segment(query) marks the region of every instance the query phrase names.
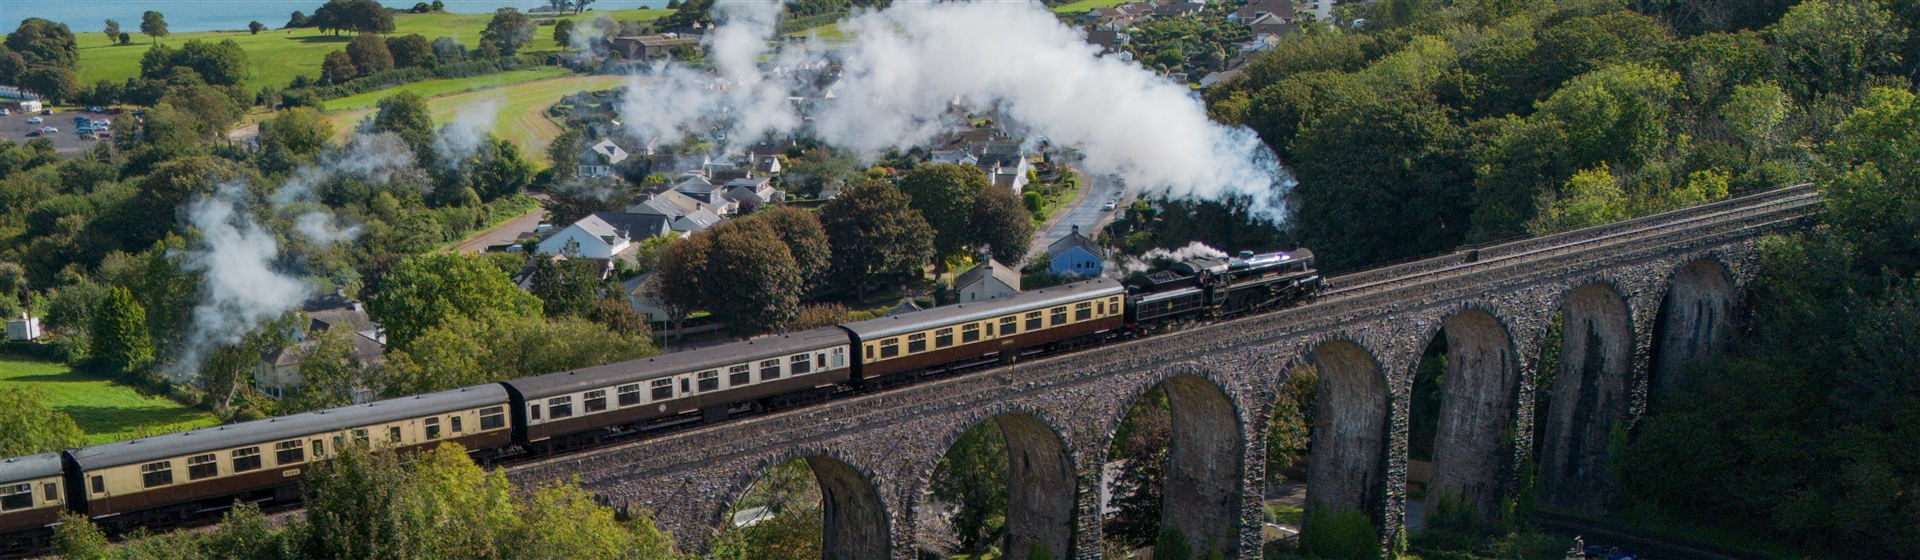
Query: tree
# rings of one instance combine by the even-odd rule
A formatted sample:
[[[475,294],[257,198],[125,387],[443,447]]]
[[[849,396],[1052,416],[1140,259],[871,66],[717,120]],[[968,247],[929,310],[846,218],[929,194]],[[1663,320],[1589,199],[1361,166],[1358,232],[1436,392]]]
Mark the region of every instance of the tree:
[[[833,276],[854,287],[862,298],[875,280],[888,275],[913,273],[933,255],[933,230],[921,216],[909,206],[909,197],[890,184],[880,181],[865,181],[854,185],[823,206],[820,214],[823,227],[832,248]]]
[[[423,98],[409,90],[382,99],[377,105],[378,109],[372,124],[372,129],[377,132],[390,132],[399,136],[412,148],[423,167],[432,162],[434,152],[431,148],[435,130],[431,112]]]
[[[410,35],[388,37],[386,41],[388,50],[391,54],[394,66],[402,68],[413,67],[431,67],[435,65],[436,61],[432,45],[430,41],[420,34],[408,34]]]
[[[549,321],[536,315],[497,315],[483,319],[453,318],[412,341],[409,349],[389,352],[385,379],[385,394],[392,396],[410,395],[642,358],[657,353],[646,330],[616,332],[587,319],[572,316]]]
[[[562,20],[555,25],[553,33],[553,38],[559,47],[565,48],[569,46],[576,26],[572,20]]]
[[[380,289],[368,302],[368,312],[383,325],[391,349],[408,350],[414,338],[455,318],[483,321],[497,318],[530,317],[539,314],[540,300],[517,287],[506,274],[474,257],[454,254],[430,254],[408,257],[397,264],[380,279]]]
[[[565,179],[573,177],[577,172],[579,158],[584,150],[584,134],[579,128],[567,127],[561,134],[549,143],[546,152],[550,168],[557,179]]]
[[[357,74],[357,70],[352,62],[351,56],[343,51],[336,50],[325,56],[322,69],[322,80],[332,84],[338,84],[353,79]]]
[[[1026,209],[1020,196],[1007,187],[996,185],[990,185],[977,194],[969,221],[969,239],[974,246],[986,248],[993,259],[1009,266],[1017,267],[1030,248],[1035,227],[1031,213]]]
[[[1004,525],[1008,494],[1008,451],[1005,438],[996,420],[989,420],[978,424],[961,435],[940,458],[932,480],[933,494],[936,499],[959,507],[951,522],[960,538],[961,551],[977,555],[1001,544],[1006,529]]]
[[[125,287],[115,287],[94,313],[91,335],[90,351],[93,357],[112,367],[124,372],[140,370],[153,361],[154,353],[148,330],[145,309]]]
[[[587,6],[597,1],[598,0],[574,0],[574,9],[576,14],[583,13],[587,8]]]
[[[917,166],[903,178],[899,189],[913,199],[910,206],[921,214],[933,229],[936,266],[944,272],[946,258],[960,254],[969,247],[969,224],[975,196],[990,184],[984,172],[975,166],[956,164],[930,164]]]
[[[75,560],[111,560],[119,557],[113,545],[87,515],[68,512],[61,512],[62,523],[55,529],[54,540],[54,547],[61,558]]]
[[[385,34],[393,32],[395,28],[393,16],[385,7],[375,0],[349,0],[346,7],[347,26],[350,30],[363,34]]]
[[[54,410],[46,404],[51,397],[36,387],[0,388],[0,456],[15,457],[78,447],[83,443],[84,434],[67,414]]]
[[[287,28],[302,28],[309,27],[313,25],[309,18],[303,12],[296,10],[291,15],[289,21],[284,27]]]
[[[248,27],[250,34],[256,35],[267,28],[265,25],[257,21],[251,21]]]
[[[701,297],[712,239],[709,235],[695,235],[669,245],[662,259],[659,271],[642,286],[643,292],[650,298],[661,303],[666,308],[674,330],[680,330],[686,317],[703,305]]]
[[[45,66],[73,70],[77,68],[78,52],[76,39],[68,26],[39,18],[25,18],[12,34],[7,35],[4,41],[5,48],[21,55],[28,66]]]
[[[360,74],[370,75],[390,69],[394,67],[394,58],[387,46],[386,40],[379,35],[370,33],[363,33],[354,37],[347,45],[346,51],[351,58],[354,66]]]
[[[274,117],[261,122],[260,139],[263,145],[278,144],[298,157],[314,157],[323,149],[334,135],[333,123],[319,112],[309,107],[293,107],[280,112]]]
[[[109,19],[105,21],[105,26],[103,32],[107,37],[110,44],[118,42],[118,38],[122,32],[119,25],[116,20]]]
[[[466,60],[466,48],[450,37],[439,37],[432,42],[432,48],[436,61],[444,63],[454,63]]]
[[[1907,31],[1893,22],[1893,16],[1877,2],[1809,0],[1797,4],[1765,33],[1778,50],[1781,62],[1790,78],[1783,85],[1803,103],[1823,94],[1856,95],[1863,93],[1871,76],[1892,72],[1900,62],[1900,44],[1906,40]]]
[[[832,265],[831,245],[816,212],[788,206],[781,206],[755,215],[753,219],[764,221],[779,237],[788,248],[802,280],[803,293],[811,293],[824,287]]]
[[[798,299],[803,280],[790,251],[777,232],[760,220],[737,220],[702,233],[712,237],[712,245],[707,256],[704,290],[708,296],[702,298],[708,311],[724,324],[727,334],[740,339],[776,331],[792,321],[799,309]]]
[[[313,344],[304,349],[299,366],[300,374],[305,383],[299,390],[281,401],[278,411],[281,415],[351,405],[356,390],[373,388],[365,375],[367,366],[356,359],[353,338],[357,334],[330,330],[310,334]]]
[[[123,31],[119,34],[118,41],[118,45],[129,45],[131,40],[130,34]]]
[[[36,66],[28,69],[18,80],[22,87],[36,93],[53,102],[62,102],[72,99],[80,93],[73,72],[66,68],[54,66]]]
[[[607,286],[601,279],[600,266],[591,260],[580,258],[577,247],[571,244],[562,255],[542,255],[535,258],[534,269],[529,280],[529,291],[541,300],[546,317],[555,318],[566,316],[587,317],[599,298],[599,291]]]
[[[533,22],[524,14],[513,8],[499,8],[482,32],[482,43],[494,45],[502,56],[512,56],[523,46],[532,40],[535,29]]]
[[[140,28],[141,33],[149,36],[153,38],[156,45],[157,39],[168,35],[167,25],[162,14],[156,11],[146,11],[143,15],[142,22]]]
[[[216,43],[194,40],[187,41],[178,51],[173,51],[165,65],[191,68],[206,84],[227,86],[242,85],[249,76],[251,68],[246,52],[234,40],[229,39]],[[143,76],[146,71],[147,61],[143,60]]]

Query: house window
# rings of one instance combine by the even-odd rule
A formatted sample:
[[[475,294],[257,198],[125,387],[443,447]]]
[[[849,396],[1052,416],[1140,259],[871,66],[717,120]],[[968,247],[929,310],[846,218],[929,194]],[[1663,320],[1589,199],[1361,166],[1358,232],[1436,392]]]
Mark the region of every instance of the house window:
[[[213,477],[218,475],[217,454],[210,453],[191,457],[187,460],[190,480],[199,480]]]
[[[673,398],[673,381],[670,379],[661,379],[650,382],[651,392],[651,399],[655,401],[667,400]]]
[[[751,383],[751,366],[745,364],[729,366],[728,377],[730,387],[738,387],[747,385]]]
[[[248,472],[262,467],[259,446],[239,449],[230,452],[234,473]]]
[[[388,443],[399,444],[402,440],[402,429],[398,426],[392,426],[388,428],[387,439]]]
[[[1084,321],[1092,318],[1093,308],[1091,303],[1083,302],[1076,305],[1075,310],[1075,321]]]
[[[981,325],[977,323],[970,323],[962,327],[962,342],[966,343],[977,342],[980,338]]]
[[[717,369],[698,373],[698,388],[700,392],[704,392],[715,391],[719,389],[719,377]]]
[[[173,483],[170,461],[160,461],[141,465],[143,488],[151,488],[169,485]]]
[[[806,354],[800,354],[789,357],[789,369],[793,375],[801,375],[811,372],[812,361],[810,356]]]
[[[882,359],[899,356],[899,340],[897,337],[887,339],[881,343],[881,355]]]
[[[586,393],[583,403],[584,407],[584,412],[589,414],[603,411],[607,409],[607,402],[605,394],[605,390],[597,390]]]
[[[916,333],[908,335],[908,353],[917,353],[926,351],[926,333]]]
[[[22,483],[0,487],[0,511],[11,511],[31,508],[33,504],[32,483]]]
[[[301,463],[305,461],[305,449],[302,439],[275,443],[276,455],[276,464],[281,466]],[[437,425],[432,429],[437,432]]]
[[[424,420],[427,439],[432,440],[438,439],[441,434],[440,418],[436,417],[429,417]]]
[[[547,404],[550,418],[556,420],[571,417],[572,411],[571,396],[563,396],[549,399]]]
[[[504,407],[491,407],[480,410],[481,420],[480,430],[485,431],[501,428],[505,426],[505,420]]]
[[[1067,323],[1067,308],[1063,306],[1050,310],[1052,326],[1060,326]]]
[[[630,384],[618,388],[618,403],[620,407],[626,407],[640,404],[641,400],[639,384]]]
[[[1024,331],[1030,332],[1044,328],[1041,311],[1026,313]]]
[[[760,381],[767,381],[779,379],[781,376],[780,359],[763,360],[759,363],[760,371]]]
[[[935,344],[937,348],[945,348],[953,345],[953,328],[944,328],[936,331]]]

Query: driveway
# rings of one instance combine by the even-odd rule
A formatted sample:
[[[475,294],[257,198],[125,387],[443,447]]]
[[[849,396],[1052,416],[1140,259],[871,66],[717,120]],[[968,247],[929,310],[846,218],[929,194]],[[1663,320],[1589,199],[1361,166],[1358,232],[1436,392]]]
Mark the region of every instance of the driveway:
[[[106,114],[97,114],[74,111],[56,112],[50,115],[24,114],[16,111],[11,115],[0,117],[0,138],[23,144],[35,138],[26,135],[30,132],[48,126],[57,128],[60,132],[43,135],[54,142],[57,154],[63,158],[77,157],[95,145],[98,141],[82,140],[76,130],[74,119],[75,115],[84,116],[97,120],[110,120],[114,116]],[[40,117],[45,122],[33,124],[27,123],[27,118]]]
[[[1102,210],[1104,204],[1119,194],[1124,203],[1134,191],[1121,185],[1110,176],[1087,175],[1090,179],[1073,200],[1057,212],[1055,216],[1036,230],[1028,257],[1030,259],[1044,253],[1049,245],[1067,236],[1078,226],[1082,234],[1090,238],[1095,237],[1098,231],[1114,220],[1117,211]]]
[[[548,213],[544,208],[539,208],[532,212],[498,226],[475,234],[453,245],[451,251],[468,254],[483,253],[490,247],[515,244],[521,239],[533,233],[539,224],[545,220]],[[544,195],[535,195],[536,198],[544,199]]]

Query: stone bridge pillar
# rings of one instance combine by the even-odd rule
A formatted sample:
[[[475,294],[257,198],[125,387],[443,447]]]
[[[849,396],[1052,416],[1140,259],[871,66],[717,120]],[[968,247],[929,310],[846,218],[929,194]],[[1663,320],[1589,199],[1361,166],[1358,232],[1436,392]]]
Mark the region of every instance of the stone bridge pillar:
[[[1052,429],[1031,416],[1005,413],[995,419],[1006,441],[1008,456],[1008,499],[1006,513],[1007,540],[1004,549],[1006,558],[1028,560],[1035,548],[1044,549],[1049,560],[1064,560],[1072,550],[1076,501],[1076,470],[1064,444]]]
[[[1498,511],[1512,457],[1516,394],[1520,378],[1516,355],[1505,327],[1493,316],[1482,310],[1466,310],[1448,319],[1442,326],[1448,349],[1445,381],[1434,446],[1434,482],[1427,499],[1429,517],[1435,512],[1442,496],[1460,497],[1483,519],[1490,520]]]
[[[1237,557],[1242,499],[1243,460],[1246,453],[1236,407],[1224,392],[1211,381],[1195,376],[1176,376],[1163,384],[1168,396],[1171,416],[1171,439],[1163,485],[1162,530],[1177,530],[1184,536],[1196,557],[1205,557],[1209,551],[1218,551],[1222,557]]]
[[[1724,265],[1712,258],[1703,258],[1687,265],[1676,274],[1665,300],[1660,321],[1661,329],[1655,350],[1652,377],[1653,393],[1666,394],[1680,387],[1686,362],[1706,357],[1723,346],[1731,338],[1737,293],[1732,275]]]
[[[1609,446],[1614,437],[1624,437],[1629,419],[1629,381],[1633,342],[1631,318],[1625,299],[1605,284],[1593,283],[1576,289],[1562,302],[1562,340],[1552,387],[1536,388],[1551,398],[1538,465],[1539,470],[1537,499],[1542,506],[1596,516],[1607,511],[1614,488],[1614,474],[1610,470]]]

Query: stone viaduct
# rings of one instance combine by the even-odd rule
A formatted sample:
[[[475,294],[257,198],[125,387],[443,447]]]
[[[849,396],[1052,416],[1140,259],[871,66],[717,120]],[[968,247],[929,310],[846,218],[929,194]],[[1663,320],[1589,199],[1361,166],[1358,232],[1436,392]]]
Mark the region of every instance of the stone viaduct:
[[[998,422],[1010,448],[1007,557],[1024,559],[1038,545],[1053,559],[1101,557],[1100,473],[1117,426],[1133,401],[1156,386],[1166,387],[1172,415],[1172,438],[1163,493],[1163,526],[1182,530],[1200,557],[1209,548],[1228,558],[1257,558],[1261,542],[1264,439],[1277,389],[1297,367],[1313,364],[1321,379],[1308,471],[1309,506],[1364,512],[1381,530],[1383,544],[1405,529],[1410,397],[1415,371],[1427,345],[1440,336],[1449,353],[1428,496],[1452,494],[1489,516],[1520,477],[1516,467],[1534,453],[1534,423],[1546,422],[1537,463],[1536,503],[1566,512],[1605,511],[1613,487],[1606,454],[1610,431],[1630,426],[1646,412],[1650,393],[1675,387],[1685,361],[1705,354],[1731,336],[1739,288],[1755,274],[1757,240],[1767,232],[1804,227],[1819,206],[1818,192],[1799,186],[1610,225],[1494,246],[1330,279],[1330,289],[1311,305],[571,455],[515,467],[508,476],[521,485],[573,478],[608,502],[652,510],[685,549],[694,550],[723,526],[722,515],[766,467],[804,457],[823,486],[827,559],[914,559],[916,509],[930,502],[929,480],[947,447],[977,422]],[[1535,386],[1544,342],[1557,316],[1564,330],[1553,385]],[[1552,395],[1546,418],[1534,418],[1536,395]]]

